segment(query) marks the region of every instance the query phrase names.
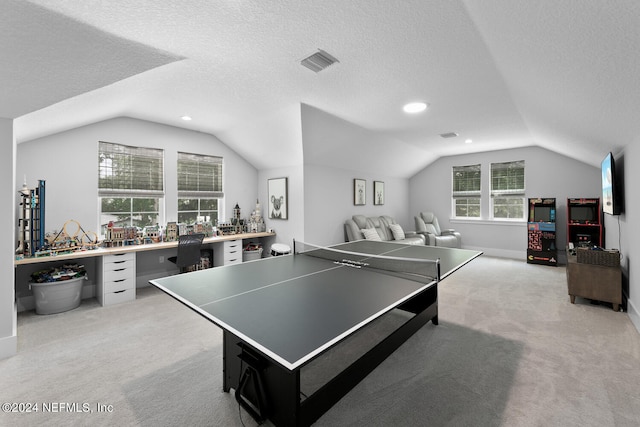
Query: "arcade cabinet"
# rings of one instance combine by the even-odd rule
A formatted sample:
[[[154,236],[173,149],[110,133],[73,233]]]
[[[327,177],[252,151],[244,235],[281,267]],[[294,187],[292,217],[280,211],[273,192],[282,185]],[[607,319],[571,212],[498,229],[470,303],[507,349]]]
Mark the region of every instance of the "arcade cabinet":
[[[528,211],[528,238],[527,263],[557,266],[556,225],[556,198],[529,198]]]

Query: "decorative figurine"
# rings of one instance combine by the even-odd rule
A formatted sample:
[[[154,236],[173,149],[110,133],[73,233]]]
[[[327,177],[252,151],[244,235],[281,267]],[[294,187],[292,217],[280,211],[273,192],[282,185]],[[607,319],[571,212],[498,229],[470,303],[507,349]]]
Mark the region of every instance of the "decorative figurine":
[[[258,199],[256,202],[256,209],[252,212],[249,223],[249,232],[264,232],[266,228],[264,221],[261,215],[261,206]]]
[[[164,241],[168,242],[177,241],[179,233],[178,232],[178,226],[176,222],[168,222],[166,228],[164,236]]]

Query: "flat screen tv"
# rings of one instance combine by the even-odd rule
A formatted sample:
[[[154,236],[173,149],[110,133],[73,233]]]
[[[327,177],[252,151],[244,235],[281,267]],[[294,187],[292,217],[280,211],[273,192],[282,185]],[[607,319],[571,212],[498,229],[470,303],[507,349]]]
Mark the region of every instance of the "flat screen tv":
[[[612,215],[620,215],[620,203],[617,184],[616,182],[615,163],[612,153],[608,153],[601,163],[602,187],[602,200],[603,212]]]

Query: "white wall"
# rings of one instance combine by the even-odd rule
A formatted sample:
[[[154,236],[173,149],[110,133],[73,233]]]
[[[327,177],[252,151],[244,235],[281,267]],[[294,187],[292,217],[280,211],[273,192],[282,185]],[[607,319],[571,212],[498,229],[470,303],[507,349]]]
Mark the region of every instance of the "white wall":
[[[525,160],[525,177],[526,197],[555,197],[557,205],[557,243],[560,250],[566,246],[566,199],[576,197],[600,197],[601,189],[599,168],[572,159],[538,147],[522,148],[441,158],[411,178],[409,182],[409,212],[430,211],[435,212],[442,228],[453,228],[461,232],[463,247],[479,249],[490,255],[504,256],[525,259],[527,243],[526,223],[521,223],[456,221],[452,220],[451,193],[451,167],[475,164],[482,164],[482,219],[489,219],[490,163],[495,162],[503,162]],[[559,260],[564,261],[563,252],[559,251]]]
[[[259,199],[262,205],[263,215],[267,229],[273,229],[277,235],[272,241],[289,245],[292,249],[292,243],[294,239],[304,241],[304,230],[305,218],[304,201],[305,197],[304,188],[304,180],[303,167],[300,165],[296,166],[264,170],[259,171],[258,178],[258,183]],[[275,178],[284,178],[287,177],[288,189],[288,219],[269,219],[268,180]],[[264,249],[268,251],[269,247]]]
[[[327,245],[345,242],[343,223],[354,215],[376,216],[387,215],[394,217],[406,230],[413,230],[413,221],[407,210],[408,202],[408,180],[403,178],[396,178],[385,176],[383,172],[377,174],[373,174],[334,168],[327,166],[312,164],[306,164],[304,169],[305,181],[305,201],[304,205],[305,217],[305,237],[308,243]],[[354,206],[354,178],[366,179],[366,205]],[[373,184],[374,180],[385,182],[385,200],[383,205],[373,205]]]
[[[0,359],[14,355],[17,350],[16,318],[14,286],[14,268],[13,263],[15,247],[13,239],[5,238],[0,240],[0,275],[5,278],[0,283]],[[0,222],[6,225],[15,223],[13,200],[17,191],[14,178],[15,152],[15,141],[13,133],[13,120],[0,118],[0,198],[5,201],[0,208]]]
[[[640,207],[640,199],[634,185],[640,181],[640,170],[632,166],[640,163],[640,137],[631,143],[627,145],[623,153],[614,153],[616,164],[616,176],[620,179],[623,186],[623,210],[620,216],[605,215],[605,226],[607,231],[605,239],[607,248],[618,248],[622,253],[621,265],[623,273],[623,292],[627,299],[627,309],[629,316],[636,328],[640,331],[640,282],[637,274],[640,270],[640,248],[638,226]]]
[[[60,229],[67,220],[74,219],[80,222],[85,230],[98,231],[98,205],[97,186],[98,142],[103,141],[129,145],[163,149],[165,157],[165,199],[166,221],[175,221],[177,217],[177,151],[224,156],[224,188],[226,201],[222,218],[229,218],[236,202],[241,206],[243,216],[248,216],[255,205],[257,170],[245,160],[214,136],[146,121],[129,118],[116,118],[27,142],[18,144],[17,151],[16,177],[21,185],[25,174],[29,187],[35,186],[40,178],[46,180],[46,230]]]
[[[304,163],[304,213],[305,217],[304,232],[305,240],[309,243],[326,245],[344,242],[344,222],[356,214],[371,216],[389,215],[393,217],[406,229],[413,229],[411,216],[407,210],[408,202],[408,179],[390,175],[384,152],[390,148],[402,150],[403,146],[376,133],[307,105],[301,105],[301,123]],[[354,206],[354,182],[355,178],[366,180],[366,204]],[[383,181],[385,186],[385,201],[383,205],[373,205],[373,181]]]
[[[293,240],[305,241],[304,233],[305,215],[304,202],[305,198],[303,166],[301,162],[302,154],[301,141],[302,137],[301,122],[301,105],[297,105],[274,113],[274,119],[276,114],[279,119],[289,123],[285,132],[278,134],[283,143],[279,154],[284,160],[280,163],[285,166],[260,170],[258,174],[258,193],[263,212],[263,216],[267,229],[274,230],[277,236],[264,244],[270,244],[276,242],[288,245],[293,250]],[[287,178],[287,219],[269,219],[271,203],[268,196],[268,180],[276,178]],[[265,247],[265,251],[269,251],[269,247]]]

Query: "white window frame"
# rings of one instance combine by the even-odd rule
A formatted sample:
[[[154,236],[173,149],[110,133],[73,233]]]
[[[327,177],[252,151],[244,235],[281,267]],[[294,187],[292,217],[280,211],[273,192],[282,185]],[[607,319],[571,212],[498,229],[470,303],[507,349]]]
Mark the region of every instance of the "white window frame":
[[[176,212],[178,217],[185,212],[196,212],[196,217],[203,217],[201,206],[203,200],[217,200],[217,208],[216,212],[217,218],[209,218],[214,225],[219,221],[223,220],[222,215],[224,211],[224,161],[223,157],[182,152],[178,152],[177,165],[177,187],[178,191]],[[198,207],[196,211],[190,210],[180,210],[180,199],[196,199]],[[210,177],[200,171],[214,166],[214,172]],[[187,168],[187,161],[190,164],[190,168]]]
[[[497,221],[526,221],[527,210],[525,194],[526,175],[525,160],[496,163],[490,163],[491,172],[490,179],[491,183],[490,194],[490,219]],[[510,216],[504,217],[496,216],[496,199],[501,199],[516,202],[521,208],[521,216]],[[506,178],[510,181],[499,187],[503,188],[493,188],[498,177],[494,177],[494,172],[503,170],[514,170],[514,175]],[[521,176],[517,176],[518,172],[521,171]],[[521,186],[518,184],[521,178]]]
[[[148,211],[157,215],[157,224],[164,224],[164,187],[164,151],[160,149],[141,147],[137,147],[102,141],[98,142],[98,220],[100,234],[104,236],[103,229],[107,224],[102,224],[103,220],[102,203],[103,199],[114,198],[130,199],[130,209],[128,213],[129,221],[128,226],[134,225],[136,214],[141,213],[133,210],[133,199],[157,199],[157,210]],[[128,182],[124,181],[117,182],[113,180],[109,181],[104,179],[109,176],[113,176],[113,164],[109,157],[120,155],[130,158],[137,158],[138,162],[128,165],[130,174]],[[127,166],[123,165],[122,170],[126,169]]]
[[[451,182],[452,184],[452,197],[451,201],[452,205],[452,218],[456,219],[475,220],[481,219],[482,215],[482,208],[481,210],[482,199],[481,195],[482,191],[482,177],[481,164],[474,164],[476,165],[454,166],[452,168]],[[456,201],[460,199],[477,199],[479,208],[477,216],[459,216],[457,213],[457,205]],[[456,188],[456,174],[461,173],[469,173],[472,172],[478,174],[477,178],[478,184],[478,188],[470,188],[468,187],[475,187],[469,183],[464,189]]]

